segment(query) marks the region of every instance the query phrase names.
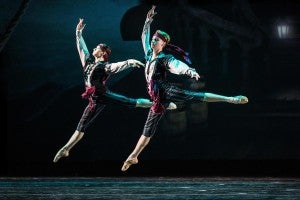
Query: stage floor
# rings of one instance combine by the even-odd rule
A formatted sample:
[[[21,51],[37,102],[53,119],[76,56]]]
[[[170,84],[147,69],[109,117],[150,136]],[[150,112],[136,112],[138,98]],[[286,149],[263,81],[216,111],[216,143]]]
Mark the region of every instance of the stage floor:
[[[37,200],[70,199],[74,200],[79,199],[89,200],[92,199],[115,200],[129,200],[136,199],[140,200],[144,199],[151,200],[192,200],[196,199],[207,200],[274,200],[300,200],[300,178],[271,178],[215,177],[208,178],[190,177],[179,178],[173,177],[75,177],[53,177],[49,178],[45,177],[26,177],[22,178],[18,177],[2,177],[0,180],[0,200]]]

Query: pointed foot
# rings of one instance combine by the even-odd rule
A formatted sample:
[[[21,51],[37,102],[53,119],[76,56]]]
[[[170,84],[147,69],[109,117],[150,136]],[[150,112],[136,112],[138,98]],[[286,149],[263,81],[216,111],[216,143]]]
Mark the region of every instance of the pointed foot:
[[[166,109],[169,110],[173,110],[177,109],[177,105],[174,103],[172,102],[171,101]]]
[[[152,102],[150,100],[146,99],[145,99],[140,98],[136,100],[136,107],[144,108],[148,108],[152,106]]]
[[[126,160],[123,164],[123,165],[121,169],[121,171],[125,171],[128,170],[128,169],[131,165],[136,164],[138,163],[138,159],[136,158],[130,158]]]
[[[65,148],[61,148],[57,153],[54,158],[53,161],[54,163],[58,162],[59,159],[63,157],[68,157],[69,153]]]
[[[248,103],[248,98],[245,96],[240,95],[238,96],[232,97],[232,100],[231,98],[230,103],[237,104],[244,104]]]

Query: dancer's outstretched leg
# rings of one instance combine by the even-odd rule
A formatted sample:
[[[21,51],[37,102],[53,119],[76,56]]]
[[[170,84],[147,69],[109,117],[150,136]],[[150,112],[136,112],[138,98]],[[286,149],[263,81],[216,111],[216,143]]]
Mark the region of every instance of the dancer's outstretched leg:
[[[53,160],[53,162],[55,162],[56,163],[59,159],[63,157],[67,157],[69,156],[69,152],[74,145],[81,140],[84,134],[83,132],[80,132],[76,130],[67,143],[58,151]]]
[[[126,160],[123,165],[121,169],[122,171],[126,171],[132,164],[137,164],[138,162],[138,157],[139,155],[145,147],[149,142],[151,138],[152,137],[147,137],[143,135],[142,134],[134,150],[133,151]]]
[[[151,101],[147,99],[146,99],[141,98],[137,99],[136,103],[136,107],[146,108],[150,108],[152,106],[152,102]],[[172,102],[171,101],[166,109],[169,110],[173,110],[177,109],[177,105],[174,103]]]
[[[248,98],[246,96],[242,96],[242,95],[230,97],[216,94],[210,93],[206,93],[205,91],[203,101],[208,102],[224,102],[236,104],[243,104],[248,103]]]

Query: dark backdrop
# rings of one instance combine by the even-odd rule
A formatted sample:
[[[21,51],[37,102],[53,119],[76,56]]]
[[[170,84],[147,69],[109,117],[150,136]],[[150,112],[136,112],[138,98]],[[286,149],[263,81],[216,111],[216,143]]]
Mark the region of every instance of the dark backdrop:
[[[298,1],[258,1],[235,0],[231,1],[159,1],[155,18],[151,30],[161,29],[170,33],[173,44],[177,44],[190,52],[193,65],[203,78],[198,82],[189,81],[187,77],[170,77],[172,81],[185,88],[227,95],[248,95],[249,103],[245,105],[237,105],[222,103],[178,104],[179,109],[167,113],[162,120],[156,134],[150,144],[140,156],[140,164],[132,168],[125,174],[140,175],[221,175],[229,174],[249,175],[283,175],[296,176],[299,170],[300,147],[299,143],[300,117],[299,113],[300,87],[298,75],[300,46],[299,13],[300,7]],[[56,164],[52,163],[52,159],[59,148],[65,144],[74,131],[87,102],[79,96],[84,90],[81,67],[75,43],[75,28],[79,18],[85,18],[84,38],[90,50],[100,42],[109,44],[112,49],[111,63],[132,58],[144,61],[140,36],[145,17],[153,2],[149,1],[126,1],[120,0],[90,1],[43,1],[31,0],[25,10],[1,52],[1,115],[3,119],[1,125],[1,176],[23,176],[90,175],[94,176],[123,175],[120,171],[121,165],[133,148],[141,133],[147,114],[147,109],[131,109],[120,106],[108,106],[89,129],[82,141],[74,147],[67,159],[62,159]],[[125,71],[111,77],[108,85],[113,91],[133,97],[147,97],[143,69]],[[0,24],[2,33],[8,30],[8,26],[16,13],[20,5],[19,1],[1,1]],[[289,25],[289,35],[278,37],[278,27],[281,23]]]

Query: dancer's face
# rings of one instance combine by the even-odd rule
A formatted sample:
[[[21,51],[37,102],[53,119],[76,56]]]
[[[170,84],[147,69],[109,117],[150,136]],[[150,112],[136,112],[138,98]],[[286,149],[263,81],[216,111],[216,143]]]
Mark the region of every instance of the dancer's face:
[[[164,47],[166,44],[166,42],[165,42],[161,39],[159,37],[153,36],[151,42],[151,48],[155,51],[161,51]]]
[[[103,51],[102,50],[99,45],[97,46],[93,49],[93,51],[92,55],[95,57],[99,58],[104,55],[105,52]]]

